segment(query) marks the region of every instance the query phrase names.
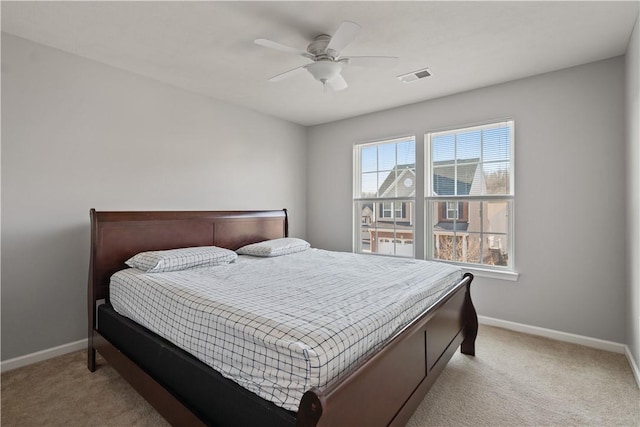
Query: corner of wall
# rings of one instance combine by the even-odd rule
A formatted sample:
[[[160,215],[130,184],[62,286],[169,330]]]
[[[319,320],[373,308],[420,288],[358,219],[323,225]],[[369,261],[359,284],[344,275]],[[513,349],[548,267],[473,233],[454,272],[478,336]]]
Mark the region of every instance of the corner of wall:
[[[639,13],[627,47],[626,60],[626,97],[625,108],[626,112],[627,188],[627,231],[632,237],[627,240],[626,259],[628,288],[627,297],[626,337],[629,359],[636,368],[634,372],[640,385],[637,368],[640,364],[640,266],[637,261],[640,257],[640,128],[639,122],[640,112],[639,106],[640,94],[639,76],[640,72],[640,11]]]

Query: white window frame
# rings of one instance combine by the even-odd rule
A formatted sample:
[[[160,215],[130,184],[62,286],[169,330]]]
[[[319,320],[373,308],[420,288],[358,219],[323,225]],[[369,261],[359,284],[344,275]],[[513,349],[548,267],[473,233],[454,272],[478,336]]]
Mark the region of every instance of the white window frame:
[[[394,214],[394,218],[399,219],[403,219],[402,208],[403,203],[401,202],[395,202],[394,205],[394,211],[393,209]]]
[[[466,269],[484,276],[516,280],[518,275],[515,270],[515,244],[514,228],[515,220],[514,216],[515,190],[515,157],[514,153],[515,133],[515,125],[513,119],[508,119],[472,126],[463,126],[428,132],[425,135],[425,225],[424,229],[425,237],[425,259],[450,263],[462,266]],[[504,127],[506,125],[510,127],[510,155],[509,194],[501,195],[464,196],[440,195],[432,194],[433,184],[433,166],[431,161],[432,143],[433,137],[444,134],[469,132],[470,131]],[[439,202],[453,201],[453,200],[461,202],[501,200],[507,201],[507,205],[509,220],[507,226],[507,234],[508,248],[507,253],[509,266],[497,266],[475,263],[445,260],[434,258],[434,253],[433,210],[433,204]],[[447,218],[449,215],[449,211],[447,206]]]
[[[403,220],[406,218],[398,218],[396,214],[397,207],[400,206],[400,213],[402,208],[402,203],[408,203],[407,208],[407,219],[411,218],[410,212],[414,211],[417,200],[415,190],[413,197],[402,196],[400,197],[392,197],[377,195],[377,197],[360,197],[362,173],[361,168],[361,149],[368,147],[378,145],[402,142],[412,140],[416,147],[415,159],[416,161],[415,168],[419,167],[417,153],[417,141],[414,135],[407,135],[401,137],[377,140],[377,141],[355,144],[353,151],[353,252],[360,253],[365,253],[362,248],[362,221],[360,217],[359,207],[363,203],[373,203],[373,218],[378,217],[377,206],[380,203],[384,212],[384,205],[391,207],[385,211],[391,216],[380,216],[386,220],[394,220],[391,224],[394,230],[394,236],[388,240],[395,242],[402,241],[402,243],[411,242],[412,248],[412,253],[410,257],[415,257],[416,249],[415,243],[416,219],[414,214],[411,234],[414,235],[412,239],[404,238],[402,230],[396,228],[398,220]],[[408,257],[405,255],[401,255],[394,251],[394,254],[385,256]],[[376,255],[383,255],[385,254],[372,253]],[[379,167],[375,170],[380,171]]]
[[[458,210],[459,202],[457,201],[446,201],[447,206],[446,211],[446,219],[449,220],[455,220],[459,219],[459,212],[458,214],[459,208]],[[453,208],[449,207],[453,204]]]
[[[382,205],[382,218],[389,219],[393,219],[394,217],[394,207],[393,202],[388,201],[390,202],[383,202]]]

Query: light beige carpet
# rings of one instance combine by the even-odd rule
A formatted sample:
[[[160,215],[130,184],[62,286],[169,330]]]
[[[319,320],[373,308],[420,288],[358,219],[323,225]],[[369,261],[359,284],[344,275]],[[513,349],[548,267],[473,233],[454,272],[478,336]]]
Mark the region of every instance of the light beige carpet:
[[[445,426],[640,426],[640,394],[625,356],[481,325],[474,357],[456,354],[410,421],[408,427]],[[99,370],[92,374],[86,368],[86,353],[77,352],[2,374],[1,423],[3,427],[58,426],[141,426],[162,427],[168,425],[113,369],[100,360]]]

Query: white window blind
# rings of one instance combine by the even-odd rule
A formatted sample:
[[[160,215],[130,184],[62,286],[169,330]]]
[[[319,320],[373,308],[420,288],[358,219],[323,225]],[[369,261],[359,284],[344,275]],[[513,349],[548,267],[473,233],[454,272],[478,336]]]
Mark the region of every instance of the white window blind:
[[[483,267],[509,270],[513,270],[513,207],[514,193],[513,152],[514,128],[512,120],[491,124],[426,134],[428,163],[426,204],[427,220],[427,258],[465,264],[479,265]]]

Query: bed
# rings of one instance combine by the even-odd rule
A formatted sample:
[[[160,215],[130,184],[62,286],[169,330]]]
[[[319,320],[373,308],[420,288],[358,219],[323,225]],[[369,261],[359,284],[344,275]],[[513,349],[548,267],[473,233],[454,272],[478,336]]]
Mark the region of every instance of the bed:
[[[110,295],[111,277],[131,275],[124,261],[141,252],[182,248],[216,246],[234,251],[248,244],[288,237],[288,216],[286,210],[264,211],[98,212],[92,209],[91,214],[91,245],[88,299],[88,369],[96,371],[96,351],[112,366],[173,425],[262,425],[285,426],[404,425],[422,400],[459,346],[463,353],[473,355],[477,326],[477,317],[470,296],[471,274],[465,274],[436,295],[371,350],[365,352],[326,381],[299,392],[301,396],[285,404],[268,399],[255,390],[249,390],[230,378],[224,367],[213,369],[211,364],[193,356],[181,343],[174,343],[148,328],[115,310]],[[254,270],[254,261],[233,262],[234,274],[240,267]],[[304,263],[312,254],[311,250],[295,255],[297,264]],[[331,257],[331,253],[316,251],[320,256]],[[118,290],[114,281],[114,297]]]

